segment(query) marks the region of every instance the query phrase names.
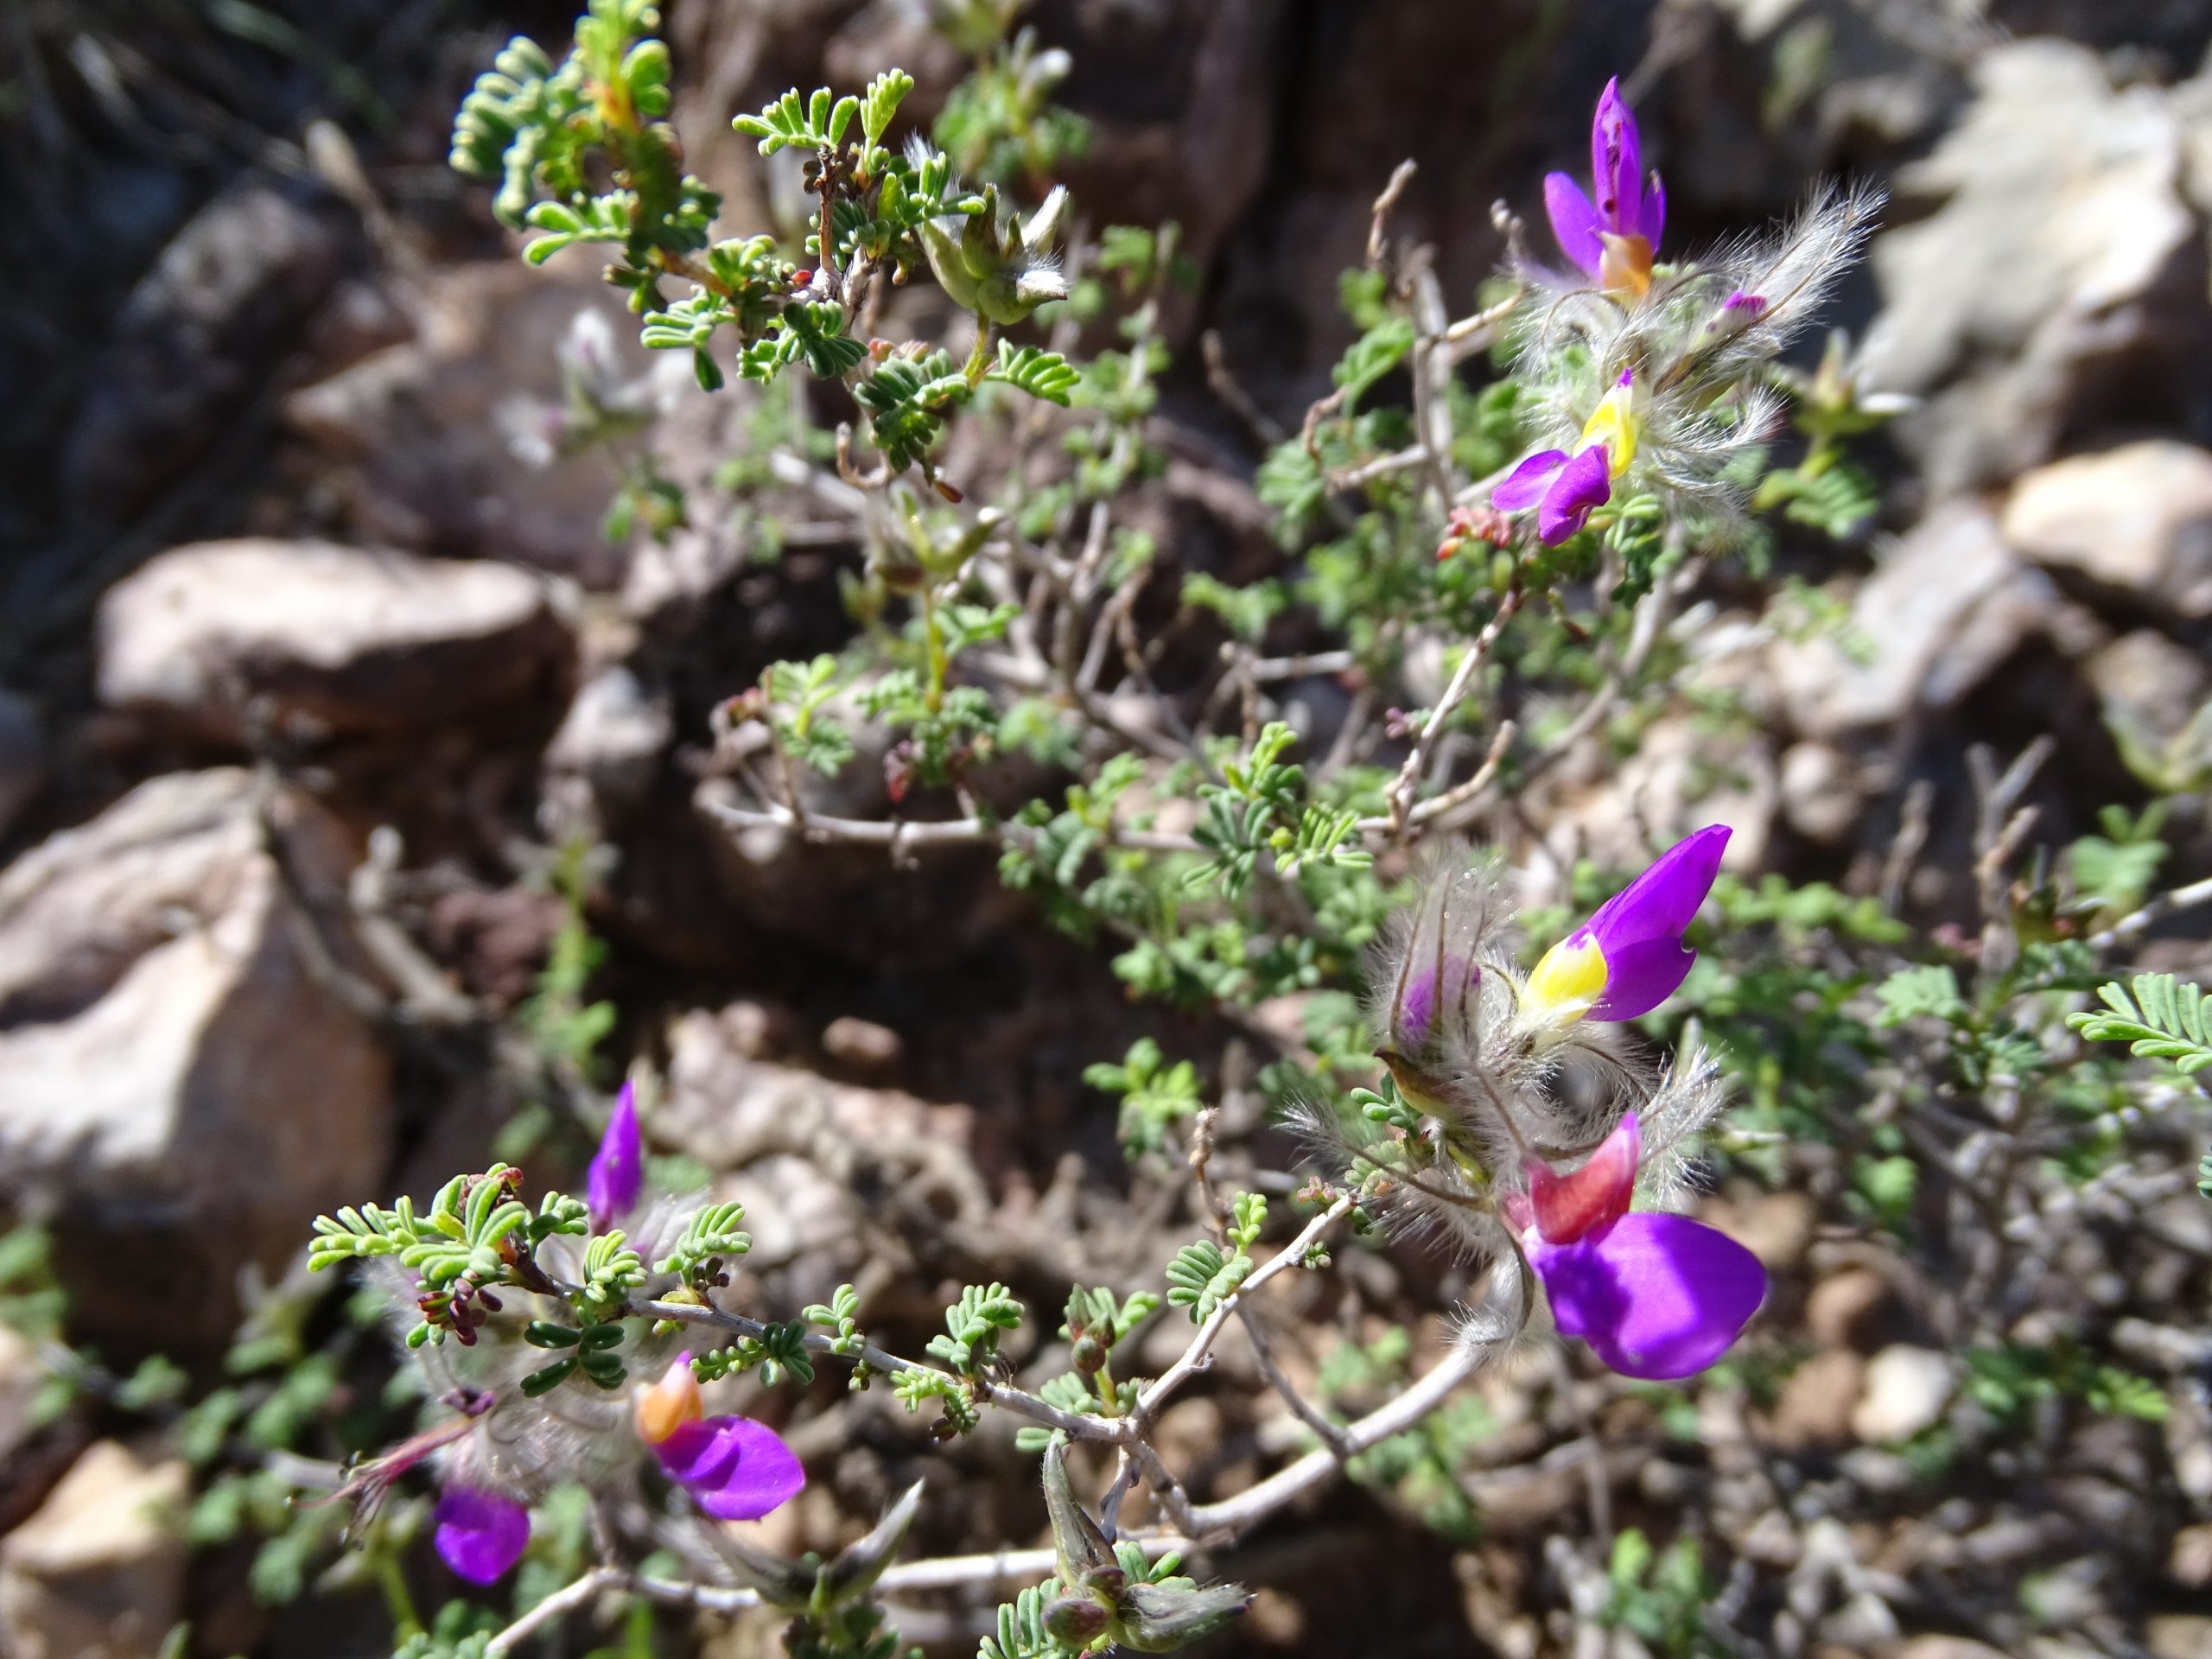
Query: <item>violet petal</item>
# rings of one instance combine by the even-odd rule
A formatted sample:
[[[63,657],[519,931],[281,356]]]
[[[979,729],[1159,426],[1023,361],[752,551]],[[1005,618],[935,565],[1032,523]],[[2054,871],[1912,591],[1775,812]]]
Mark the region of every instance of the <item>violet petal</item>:
[[[522,1504],[505,1497],[472,1487],[453,1486],[443,1491],[434,1512],[435,1546],[439,1555],[459,1577],[482,1586],[493,1584],[515,1565],[527,1546],[531,1528],[529,1513]]]
[[[1410,976],[1398,1004],[1395,1038],[1410,1052],[1417,1052],[1427,1045],[1440,1009],[1463,1003],[1479,976],[1479,969],[1471,968],[1465,957],[1457,952],[1446,952],[1440,965],[1433,963]]]
[[[1554,545],[1581,529],[1592,510],[1611,499],[1611,481],[1608,455],[1605,445],[1592,445],[1568,461],[1548,487],[1539,507],[1540,537],[1546,545]]]
[[[1628,1214],[1603,1232],[1566,1245],[1528,1243],[1529,1257],[1543,1282],[1559,1331],[1585,1340],[1605,1364],[1621,1375],[1651,1380],[1686,1377],[1711,1365],[1731,1344],[1764,1300],[1768,1277],[1755,1255],[1724,1233],[1686,1217],[1664,1212]]]
[[[744,1418],[723,1415],[683,1425],[655,1449],[664,1470],[689,1492],[702,1511],[718,1519],[752,1520],[765,1516],[797,1494],[805,1484],[804,1471],[798,1457],[772,1429]]]
[[[1602,254],[1600,232],[1604,228],[1601,215],[1578,183],[1564,172],[1552,172],[1545,180],[1544,194],[1547,213],[1562,253],[1587,275],[1595,277]]]
[[[1655,252],[1660,246],[1665,218],[1665,193],[1660,175],[1655,171],[1648,175],[1643,194],[1640,225],[1637,227],[1645,238]]]
[[[1565,450],[1549,449],[1529,455],[1492,490],[1491,505],[1500,512],[1516,512],[1536,504],[1569,459]]]
[[[1617,76],[1609,80],[1597,105],[1592,131],[1592,185],[1599,215],[1605,226],[1619,233],[1639,233],[1642,217],[1642,159],[1640,132],[1632,111],[1620,95]]]
[[[1711,890],[1731,831],[1726,825],[1713,825],[1695,831],[1673,845],[1622,892],[1602,906],[1581,931],[1597,938],[1611,971],[1630,945],[1653,939],[1679,939]]]
[[[1607,966],[1606,991],[1592,1002],[1584,1017],[1597,1021],[1623,1021],[1637,1019],[1660,1005],[1681,986],[1695,962],[1695,954],[1675,936],[1633,942],[1605,952]]]
[[[626,1081],[599,1147],[588,1167],[587,1193],[590,1223],[594,1232],[602,1231],[629,1212],[642,1190],[644,1174],[641,1136],[636,1112],[633,1085]]]

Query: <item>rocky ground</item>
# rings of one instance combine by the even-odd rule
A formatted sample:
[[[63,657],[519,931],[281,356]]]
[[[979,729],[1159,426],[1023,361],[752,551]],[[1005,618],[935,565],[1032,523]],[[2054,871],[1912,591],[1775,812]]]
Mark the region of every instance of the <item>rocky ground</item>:
[[[899,873],[877,852],[722,828],[709,710],[767,664],[842,641],[840,522],[793,493],[779,561],[758,562],[742,520],[614,545],[601,531],[612,462],[533,469],[511,438],[561,391],[555,349],[582,308],[621,311],[581,265],[526,270],[442,156],[459,92],[509,32],[562,36],[562,8],[336,2],[270,41],[125,4],[29,4],[18,17],[0,249],[9,279],[0,621],[0,1202],[54,1234],[76,1341],[121,1371],[157,1350],[208,1380],[242,1315],[285,1279],[315,1212],[480,1166],[500,1126],[583,1084],[521,1033],[570,908],[612,949],[589,987],[620,1011],[611,1051],[662,1058],[661,1151],[695,1157],[754,1210],[753,1289],[792,1307],[856,1279],[887,1330],[932,1326],[944,1284],[1001,1278],[1037,1306],[1156,1263],[1184,1226],[1175,1187],[1125,1165],[1081,1069],[1147,1032],[1224,1037],[1130,1005],[1099,955],[1046,931],[980,851]],[[1066,97],[1096,128],[1071,185],[1097,223],[1176,219],[1202,279],[1175,315],[1158,440],[1174,459],[1147,507],[1198,566],[1260,569],[1272,557],[1244,429],[1210,386],[1198,340],[1210,329],[1262,414],[1294,429],[1350,334],[1335,302],[1381,180],[1408,154],[1421,164],[1402,213],[1466,296],[1500,252],[1487,208],[1573,151],[1592,85],[1629,70],[1689,239],[1784,210],[1816,175],[1881,177],[1894,202],[1844,310],[1872,383],[1919,400],[1874,451],[1887,486],[1880,537],[1816,569],[1851,627],[1777,638],[1723,576],[1703,678],[1740,696],[1751,721],[1655,728],[1631,773],[1568,761],[1527,805],[1530,839],[1608,855],[1633,803],[1656,822],[1724,798],[1742,867],[1878,891],[1903,830],[1927,849],[1904,905],[1930,925],[1972,914],[1970,747],[2058,739],[2031,795],[2056,842],[2212,752],[2211,20],[2183,0],[1769,0],[1044,3],[1033,17],[1077,61]],[[1976,1405],[1952,1352],[1957,1264],[1910,1249],[1853,1210],[1830,1149],[1805,1147],[1774,1192],[1745,1183],[1717,1198],[1777,1276],[1765,1375],[1666,1401],[1532,1370],[1484,1382],[1487,1427],[1461,1472],[1480,1528],[1450,1537],[1362,1489],[1339,1488],[1236,1552],[1261,1600],[1224,1651],[1577,1654],[1570,1611],[1605,1592],[1566,1535],[1701,1528],[1719,1598],[1753,1603],[1775,1654],[1934,1658],[2212,1654],[2212,1216],[2179,1162],[2126,1196],[2148,1228],[2119,1227],[2088,1197],[2053,1272],[2096,1309],[2111,1353],[2167,1390],[2164,1421],[2031,1412],[2010,1443],[1932,1471],[1897,1450]],[[193,1478],[160,1422],[87,1398],[56,1420],[35,1410],[41,1351],[0,1325],[0,1653],[150,1655],[181,1617],[205,1654],[382,1652],[361,1592],[327,1618],[256,1607],[238,1551],[188,1549],[169,1525]],[[925,116],[961,70],[894,0],[679,0],[671,10],[692,165],[744,205],[766,188],[725,121],[785,86],[906,64]],[[938,1454],[889,1401],[823,1395],[791,1433],[825,1476],[781,1523],[791,1546],[832,1544]],[[1001,1434],[956,1450],[962,1493],[925,1517],[932,1554],[1041,1537],[1029,1465]],[[1229,1347],[1223,1386],[1184,1402],[1162,1432],[1231,1493],[1279,1450]],[[664,427],[669,465],[698,479],[741,441],[733,405],[677,389]],[[1437,1262],[1404,1248],[1363,1257],[1363,1297],[1422,1320],[1450,1303]],[[580,824],[613,852],[581,889],[563,886],[556,849]],[[2202,803],[2168,826],[2179,880],[2212,865]],[[2203,976],[2202,925],[2152,941],[2145,962]],[[964,1611],[936,1608],[935,1652],[973,1644]]]

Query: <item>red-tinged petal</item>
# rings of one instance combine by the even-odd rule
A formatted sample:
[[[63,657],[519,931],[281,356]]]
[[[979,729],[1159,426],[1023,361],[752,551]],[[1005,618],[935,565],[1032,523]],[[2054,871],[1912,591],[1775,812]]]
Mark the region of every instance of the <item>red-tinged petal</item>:
[[[495,1582],[517,1563],[527,1545],[531,1530],[529,1513],[522,1504],[505,1497],[474,1488],[454,1485],[442,1493],[434,1512],[435,1546],[440,1556],[458,1576],[485,1586]]]
[[[1629,1212],[1642,1146],[1637,1116],[1630,1110],[1580,1169],[1563,1176],[1536,1162],[1529,1167],[1529,1196],[1535,1222],[1543,1241],[1554,1245],[1570,1243],[1610,1224]]]
[[[1544,1285],[1559,1331],[1586,1341],[1603,1363],[1620,1375],[1650,1380],[1669,1380],[1691,1375],[1715,1363],[1735,1339],[1764,1299],[1768,1278],[1756,1255],[1725,1234],[1684,1216],[1656,1213],[1628,1214],[1603,1232],[1567,1245],[1529,1242],[1528,1255]]]
[[[1536,504],[1569,460],[1566,451],[1552,448],[1532,454],[1517,466],[1511,474],[1493,488],[1491,505],[1502,512],[1517,512]]]
[[[1597,276],[1602,252],[1600,234],[1605,226],[1601,214],[1580,186],[1564,172],[1552,172],[1545,179],[1544,194],[1547,213],[1561,251],[1570,261],[1592,278]]]
[[[1605,446],[1599,444],[1582,450],[1561,467],[1541,501],[1538,522],[1541,538],[1548,545],[1555,545],[1581,529],[1592,509],[1607,502],[1611,493],[1609,458]]]

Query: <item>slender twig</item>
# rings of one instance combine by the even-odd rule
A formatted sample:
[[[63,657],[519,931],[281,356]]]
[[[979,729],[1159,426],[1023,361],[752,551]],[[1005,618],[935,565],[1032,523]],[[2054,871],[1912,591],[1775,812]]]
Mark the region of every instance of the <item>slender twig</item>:
[[[2088,941],[2092,949],[2104,952],[2144,932],[2164,918],[2177,912],[2212,902],[2212,878],[2163,893],[2107,927],[2090,936]]]
[[[537,1630],[569,1612],[577,1610],[605,1591],[632,1586],[632,1575],[620,1568],[602,1567],[586,1573],[582,1577],[543,1599],[512,1624],[489,1638],[485,1649],[488,1656],[510,1653]]]
[[[1464,654],[1452,680],[1421,728],[1399,773],[1387,792],[1390,805],[1389,834],[1402,836],[1407,827],[1415,791],[1434,741],[1466,695],[1489,650],[1522,603],[1523,590],[1516,585],[1509,588],[1495,613]]]

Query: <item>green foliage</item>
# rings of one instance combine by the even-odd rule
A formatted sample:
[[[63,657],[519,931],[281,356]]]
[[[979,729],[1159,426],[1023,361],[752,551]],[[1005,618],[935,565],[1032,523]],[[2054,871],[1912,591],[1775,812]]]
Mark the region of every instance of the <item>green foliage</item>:
[[[1200,784],[1197,791],[1205,815],[1192,836],[1213,856],[1187,877],[1190,886],[1214,884],[1231,900],[1242,895],[1263,851],[1272,855],[1279,874],[1287,880],[1307,865],[1363,869],[1373,861],[1357,836],[1357,811],[1306,808],[1301,803],[1306,783],[1304,769],[1280,760],[1296,738],[1288,725],[1273,721],[1260,734],[1248,759],[1224,761],[1224,785]]]
[[[1202,1240],[1182,1248],[1167,1268],[1166,1276],[1169,1285],[1166,1300],[1170,1305],[1185,1308],[1194,1324],[1202,1323],[1214,1315],[1221,1302],[1236,1291],[1255,1265],[1241,1244],[1230,1255],[1211,1240]]]
[[[842,1357],[857,1356],[865,1344],[856,1325],[860,1300],[856,1288],[849,1283],[839,1286],[829,1305],[813,1304],[802,1310],[802,1319],[808,1323],[831,1328],[830,1350]]]
[[[2115,917],[2137,910],[2145,899],[2169,850],[2166,843],[2156,838],[2155,832],[2164,814],[2160,805],[2152,806],[2139,824],[2122,809],[2107,807],[2102,816],[2107,835],[2081,837],[2068,850],[2068,861],[2078,896],[2095,914]]]
[[[758,115],[739,115],[731,123],[736,131],[759,140],[759,151],[764,157],[790,145],[810,149],[836,149],[853,117],[861,111],[861,99],[849,95],[834,99],[829,88],[820,88],[804,102],[795,88],[764,108]],[[879,123],[874,135],[880,137],[882,123]],[[895,110],[897,97],[892,98],[890,105]],[[871,87],[871,100],[876,97],[876,88]]]
[[[2092,1041],[2126,1041],[2133,1056],[2170,1060],[2183,1076],[2193,1076],[2212,1065],[2212,1024],[2208,1023],[2207,999],[2201,987],[2177,982],[2171,974],[2141,974],[2132,980],[2133,996],[2117,982],[2104,984],[2097,993],[2107,1008],[2073,1014],[2068,1024]]]
[[[1167,1065],[1158,1043],[1146,1037],[1133,1044],[1121,1065],[1095,1064],[1085,1068],[1082,1079],[1088,1086],[1122,1098],[1117,1133],[1126,1152],[1132,1156],[1166,1149],[1168,1133],[1174,1124],[1195,1114],[1203,1103],[1195,1065],[1186,1060]]]
[[[825,653],[805,664],[779,662],[772,664],[763,679],[771,726],[785,753],[826,776],[834,776],[855,753],[852,739],[841,722],[819,712],[837,693],[837,661]]]
[[[1608,1573],[1608,1596],[1600,1620],[1610,1627],[1625,1630],[1657,1651],[1681,1659],[1703,1659],[1728,1651],[1706,1632],[1706,1611],[1720,1587],[1705,1570],[1701,1548],[1694,1536],[1685,1532],[1663,1554],[1658,1554],[1643,1530],[1630,1527],[1616,1536]]]
[[[1020,1325],[1022,1306],[1006,1287],[995,1282],[985,1287],[966,1286],[957,1301],[945,1311],[946,1334],[931,1338],[925,1351],[963,1376],[978,1376],[996,1360],[1001,1335]]]
[[[1204,571],[1194,571],[1185,575],[1181,592],[1183,604],[1213,613],[1234,637],[1255,647],[1261,643],[1271,621],[1288,604],[1288,596],[1280,582],[1262,581],[1243,587],[1231,587]]]
[[[1004,340],[999,341],[996,360],[983,378],[987,382],[1011,385],[1039,399],[1065,407],[1070,404],[1071,391],[1080,382],[1080,373],[1058,353],[1028,346],[1017,346]]]
[[[2075,1343],[2062,1340],[2046,1348],[2017,1343],[1971,1348],[1966,1354],[1965,1390],[2004,1433],[2015,1433],[2028,1427],[2034,1413],[2045,1403],[2071,1400],[2097,1414],[2163,1422],[2171,1408],[2164,1389],[2147,1378],[2094,1359]]]
[[[67,1299],[54,1275],[52,1236],[40,1226],[25,1223],[0,1234],[0,1325],[8,1325],[35,1343],[59,1339]]]
[[[766,1325],[758,1336],[744,1335],[734,1343],[696,1357],[692,1367],[702,1382],[759,1369],[763,1382],[772,1387],[788,1378],[802,1388],[811,1382],[817,1372],[807,1348],[807,1319]]]
[[[1884,1028],[1897,1027],[1907,1020],[1922,1016],[1954,1023],[1968,1011],[1952,968],[1939,964],[1900,969],[1875,988],[1883,1008],[1875,1023]]]
[[[728,1282],[721,1275],[723,1258],[741,1255],[751,1250],[752,1237],[737,1225],[745,1217],[744,1205],[734,1201],[707,1205],[693,1214],[667,1255],[654,1264],[655,1273],[676,1275],[696,1291],[703,1292],[713,1284]]]

